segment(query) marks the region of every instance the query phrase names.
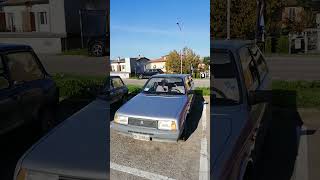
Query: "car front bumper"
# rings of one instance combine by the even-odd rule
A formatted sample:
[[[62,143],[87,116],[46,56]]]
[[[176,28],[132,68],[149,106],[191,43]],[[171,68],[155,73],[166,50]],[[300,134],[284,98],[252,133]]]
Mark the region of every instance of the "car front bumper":
[[[111,123],[111,128],[118,132],[119,133],[126,136],[133,137],[133,133],[145,135],[149,135],[151,141],[155,141],[172,142],[176,142],[178,141],[180,136],[180,132],[179,130],[173,131],[161,130],[143,127],[134,126],[130,125],[124,125],[112,122]]]

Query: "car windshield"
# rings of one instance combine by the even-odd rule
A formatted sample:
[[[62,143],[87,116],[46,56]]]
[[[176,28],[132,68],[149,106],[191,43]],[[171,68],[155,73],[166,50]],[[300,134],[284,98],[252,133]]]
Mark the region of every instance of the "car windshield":
[[[183,78],[171,77],[153,77],[155,78],[150,78],[149,80],[144,87],[142,92],[148,94],[153,94],[162,95],[183,94],[187,93],[185,91],[184,83],[182,79]]]
[[[212,92],[213,104],[218,105],[232,105],[239,104],[240,100],[239,85],[238,80],[239,80],[236,66],[230,53],[226,52],[221,52],[217,51],[219,52],[215,52],[212,54],[213,60],[213,74],[211,79],[212,83],[211,92]]]

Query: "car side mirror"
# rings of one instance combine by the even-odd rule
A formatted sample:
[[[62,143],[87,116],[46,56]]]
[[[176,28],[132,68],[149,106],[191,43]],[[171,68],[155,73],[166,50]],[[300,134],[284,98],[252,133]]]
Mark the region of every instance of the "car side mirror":
[[[255,104],[271,102],[272,95],[271,91],[267,90],[256,90],[254,91],[250,91],[249,94],[248,101],[249,99],[249,104],[251,105],[255,105]]]

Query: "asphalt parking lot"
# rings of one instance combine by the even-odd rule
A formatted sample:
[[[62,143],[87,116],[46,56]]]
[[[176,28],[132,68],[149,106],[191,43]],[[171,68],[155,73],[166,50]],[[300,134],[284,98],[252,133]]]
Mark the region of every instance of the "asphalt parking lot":
[[[191,113],[188,119],[188,139],[185,141],[179,141],[175,143],[159,142],[149,141],[147,142],[138,140],[118,134],[113,130],[110,131],[110,166],[111,170],[110,175],[110,179],[193,179],[209,179],[209,148],[208,144],[209,140],[209,118],[209,105],[203,105],[203,101],[210,103],[208,98],[197,97]]]

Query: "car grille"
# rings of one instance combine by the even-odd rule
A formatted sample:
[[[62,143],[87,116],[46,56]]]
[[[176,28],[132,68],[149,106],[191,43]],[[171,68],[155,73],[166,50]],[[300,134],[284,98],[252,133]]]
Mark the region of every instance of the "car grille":
[[[159,127],[158,126],[158,122],[155,120],[151,120],[136,118],[129,117],[128,120],[128,124],[130,125],[142,127],[155,128]]]

